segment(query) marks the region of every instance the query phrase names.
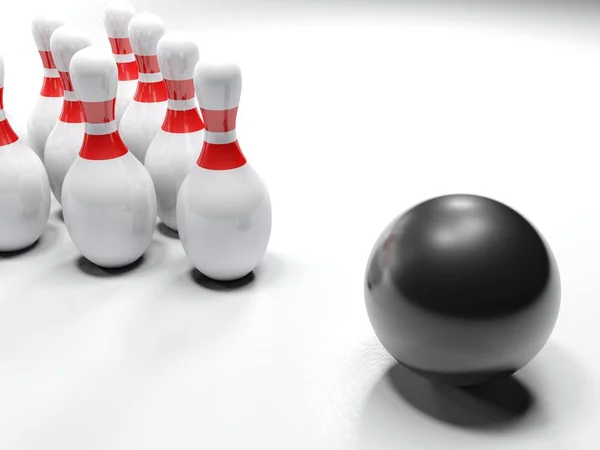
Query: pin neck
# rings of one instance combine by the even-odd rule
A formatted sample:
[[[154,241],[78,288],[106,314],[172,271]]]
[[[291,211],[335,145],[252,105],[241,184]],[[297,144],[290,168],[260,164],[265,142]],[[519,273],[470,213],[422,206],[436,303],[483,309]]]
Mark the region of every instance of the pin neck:
[[[163,131],[174,133],[190,133],[199,131],[204,129],[204,123],[196,106],[195,91],[194,84],[192,79],[182,80],[175,80],[165,79],[165,83],[168,95],[167,112],[162,127]]]
[[[51,52],[49,51],[45,51],[39,50],[39,54],[41,58],[43,66],[46,69],[56,69],[56,66]]]
[[[65,90],[64,95],[64,99],[62,108],[61,113],[59,117],[59,121],[66,123],[81,123],[85,122],[85,118],[83,112],[81,104],[77,99],[73,91]]]
[[[186,100],[195,99],[195,89],[193,79],[177,80],[165,79],[168,95],[169,100]]]
[[[84,159],[93,160],[105,160],[118,158],[128,153],[128,150],[117,131],[105,134],[88,134],[86,130],[79,156]]]
[[[0,120],[0,147],[4,147],[15,142],[19,139],[17,135],[12,128],[6,118]],[[5,116],[4,111],[0,111],[0,118]]]
[[[128,37],[123,38],[119,38],[109,37],[109,40],[113,54],[120,55],[133,54],[133,51],[130,40]]]
[[[167,91],[168,98],[167,109],[174,111],[184,111],[196,109],[196,104],[195,91],[193,79],[178,80],[164,79]]]
[[[86,102],[82,101],[80,102],[85,120],[87,130],[87,125],[104,125],[109,124],[115,121],[115,115],[116,99],[114,98],[108,101],[90,102]],[[91,128],[97,128],[96,126]]]
[[[68,72],[62,71],[58,71],[59,75],[63,88],[64,91],[73,91],[74,89],[71,80],[70,73]]]
[[[200,131],[204,128],[204,124],[197,108],[193,107],[192,109],[181,110],[167,109],[166,115],[161,128],[163,131],[173,133],[191,133]]]
[[[17,141],[18,137],[10,125],[8,121],[4,110],[3,99],[3,87],[0,87],[0,147],[2,147],[13,143]]]
[[[40,95],[44,97],[63,97],[64,93],[64,90],[59,77],[44,77],[43,79],[42,86],[40,91]]]
[[[198,159],[197,163],[200,167],[212,170],[228,170],[243,166],[247,162],[242,152],[239,145],[235,128],[238,106],[227,110],[215,110],[201,109],[205,125],[205,139],[202,150]]]
[[[210,170],[233,170],[246,164],[246,159],[242,152],[237,140],[234,141],[226,144],[215,144],[205,141],[202,148],[201,152],[197,161],[197,166]]]
[[[143,103],[154,103],[165,102],[168,98],[166,86],[161,74],[157,55],[135,55],[135,57],[139,72],[137,89],[132,100]]]
[[[120,38],[108,37],[111,46],[112,52],[116,62],[118,71],[118,81],[132,81],[138,79],[138,68],[133,52],[129,38]]]
[[[196,104],[195,98],[183,100],[177,100],[169,98],[167,102],[167,109],[173,111],[185,111],[193,109],[197,109]]]
[[[80,102],[85,119],[85,131],[83,143],[79,154],[81,158],[92,160],[100,160],[113,159],[122,156],[128,152],[126,145],[123,142],[117,130],[117,125],[115,119],[115,114],[116,98],[107,101],[93,102]]]
[[[46,97],[62,97],[64,93],[63,86],[59,78],[59,74],[56,67],[53,57],[50,51],[39,51],[40,56],[44,67],[44,76],[40,93],[41,96]]]
[[[133,58],[131,61],[125,62],[121,62],[117,61],[118,77],[118,81],[133,81],[138,80],[138,67],[136,62]]]
[[[212,110],[201,108],[202,115],[206,126],[206,131],[216,133],[231,132],[235,132],[238,107],[236,107],[226,110]]]
[[[161,73],[157,55],[135,55],[135,59],[137,63],[140,74],[159,74]],[[162,81],[162,75],[161,78]]]
[[[145,80],[142,73],[140,73],[136,91],[132,100],[142,103],[159,103],[168,101],[167,89],[164,80],[160,79],[160,81],[150,82]]]

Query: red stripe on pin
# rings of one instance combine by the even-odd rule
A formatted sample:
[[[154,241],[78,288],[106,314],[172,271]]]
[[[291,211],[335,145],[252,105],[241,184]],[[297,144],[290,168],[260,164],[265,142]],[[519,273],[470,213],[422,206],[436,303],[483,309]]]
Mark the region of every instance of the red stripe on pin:
[[[205,123],[206,131],[213,132],[226,132],[235,130],[236,124],[236,119],[238,107],[227,110],[208,110],[201,108],[202,115]]]
[[[138,79],[138,67],[136,61],[132,61],[123,63],[119,62],[117,63],[118,75],[118,81],[130,81]]]
[[[83,110],[83,114],[87,123],[96,124],[108,123],[115,120],[115,111],[116,99],[111,99],[113,100],[98,102],[85,102],[81,101],[80,103]]]
[[[145,56],[138,55],[134,55],[139,69],[139,72],[148,74],[155,73],[160,73],[160,68],[157,55],[143,55]]]
[[[90,160],[104,160],[117,158],[126,154],[128,150],[117,131],[108,134],[98,135],[92,135],[85,133],[83,143],[79,155],[82,158]]]
[[[197,108],[181,111],[168,109],[161,130],[172,133],[190,133],[199,131],[204,129],[204,124]]]
[[[61,122],[70,123],[81,123],[85,122],[83,111],[80,101],[73,101],[65,100],[63,103],[63,107],[59,119]]]
[[[197,161],[197,165],[203,168],[211,170],[231,170],[242,166],[246,163],[246,159],[241,150],[237,140],[233,142],[225,144],[216,144],[204,142],[201,152]]]
[[[52,55],[50,51],[39,51],[40,56],[42,60],[43,66],[46,69],[56,69],[55,63]]]
[[[134,53],[133,51],[130,40],[129,38],[117,38],[109,37],[109,40],[113,54],[121,55]]]
[[[195,90],[194,83],[192,79],[186,80],[169,80],[165,79],[168,94],[168,98],[174,100],[186,100],[191,99],[195,97]]]
[[[15,142],[19,139],[17,135],[9,124],[8,120],[4,120],[0,121],[0,147],[11,144]]]
[[[64,91],[62,83],[59,77],[44,77],[41,90],[40,91],[40,95],[46,97],[61,97],[64,95]]]
[[[59,75],[63,85],[63,89],[67,91],[74,91],[71,80],[69,72],[65,72],[59,71]]]
[[[138,82],[137,88],[133,98],[133,100],[143,103],[154,103],[166,101],[168,98],[167,93],[167,89],[164,80],[160,80],[162,81],[149,83],[147,82]]]
[[[0,122],[0,146],[4,146],[16,142],[19,138],[10,125],[6,118]],[[4,107],[3,101],[4,93],[4,88],[0,86],[0,111],[3,111]]]

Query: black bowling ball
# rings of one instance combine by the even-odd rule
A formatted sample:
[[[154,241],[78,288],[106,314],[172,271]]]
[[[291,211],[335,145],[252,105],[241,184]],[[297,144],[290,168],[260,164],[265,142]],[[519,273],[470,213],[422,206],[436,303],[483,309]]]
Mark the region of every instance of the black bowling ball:
[[[431,199],[416,205],[399,216],[380,235],[369,258],[365,278],[365,295],[367,312],[376,335],[389,353],[405,367],[435,382],[457,386],[481,384],[498,377],[511,375],[530,362],[543,347],[551,335],[559,313],[561,291],[559,271],[550,247],[532,224],[511,208],[495,200],[475,195],[448,195]]]

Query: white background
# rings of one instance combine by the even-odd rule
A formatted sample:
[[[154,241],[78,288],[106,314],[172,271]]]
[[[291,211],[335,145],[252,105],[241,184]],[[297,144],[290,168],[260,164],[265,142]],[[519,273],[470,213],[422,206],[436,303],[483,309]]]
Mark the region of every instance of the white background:
[[[158,231],[143,263],[128,273],[109,275],[80,261],[54,205],[48,229],[35,249],[15,257],[0,256],[0,448],[10,450],[258,449],[262,450],[495,449],[593,449],[600,445],[599,207],[600,85],[600,10],[591,2],[316,2],[151,0],[134,2],[139,9],[161,14],[169,30],[185,30],[197,37],[202,59],[233,59],[242,66],[244,83],[237,130],[243,151],[270,188],[274,211],[273,232],[268,252],[252,283],[236,289],[217,290],[196,283],[179,241]],[[373,335],[363,304],[363,278],[367,256],[380,231],[401,211],[429,197],[458,191],[492,196],[522,212],[543,232],[557,256],[563,283],[563,303],[556,330],[544,350],[510,382],[476,395],[435,387],[397,368]],[[28,27],[33,14],[52,8],[109,51],[101,20],[103,1],[53,0],[3,3],[0,43],[6,61],[6,109],[24,124],[41,85],[42,67]],[[529,397],[532,406],[515,414],[501,404],[520,405]]]

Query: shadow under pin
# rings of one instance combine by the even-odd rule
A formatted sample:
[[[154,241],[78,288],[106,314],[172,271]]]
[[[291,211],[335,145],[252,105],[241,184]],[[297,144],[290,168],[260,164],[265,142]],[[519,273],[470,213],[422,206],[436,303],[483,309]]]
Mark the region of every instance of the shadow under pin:
[[[131,272],[143,264],[144,260],[144,255],[134,262],[126,266],[118,268],[103,268],[93,263],[84,257],[82,255],[77,261],[78,268],[83,272],[89,275],[99,277],[108,277],[122,275]]]
[[[222,281],[211,279],[194,268],[191,270],[190,275],[195,283],[205,288],[216,291],[229,291],[243,288],[251,284],[255,279],[254,271],[239,279],[228,281]]]
[[[33,243],[27,247],[19,250],[9,251],[0,251],[0,259],[6,259],[15,258],[26,254],[33,255],[50,250],[56,242],[59,236],[59,227],[51,223],[48,223],[42,235]]]
[[[175,239],[179,239],[179,235],[178,232],[170,228],[162,222],[160,222],[157,226],[157,230],[163,235],[170,238]]]
[[[27,253],[31,251],[37,247],[39,245],[40,239],[39,239],[34,242],[34,243],[27,247],[19,250],[9,251],[0,251],[0,259],[5,259],[14,258]]]

